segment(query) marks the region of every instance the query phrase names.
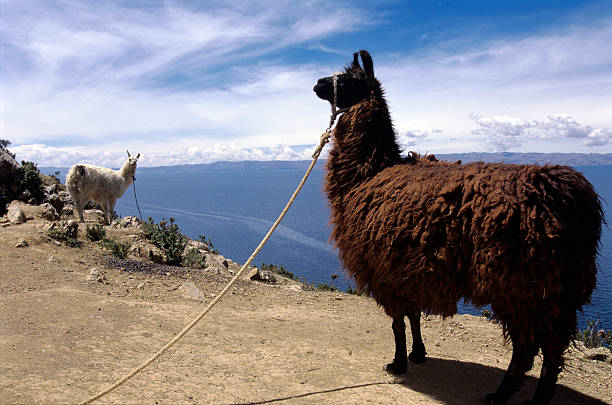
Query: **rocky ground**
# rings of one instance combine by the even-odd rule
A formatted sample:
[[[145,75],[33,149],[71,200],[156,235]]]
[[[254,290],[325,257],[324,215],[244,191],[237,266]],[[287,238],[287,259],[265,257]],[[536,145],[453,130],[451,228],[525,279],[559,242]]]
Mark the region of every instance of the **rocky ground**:
[[[281,282],[273,284],[243,280],[190,332],[159,359],[115,391],[95,402],[102,404],[270,404],[282,403],[371,404],[475,404],[483,394],[495,390],[510,359],[511,347],[502,341],[500,327],[484,318],[464,315],[445,320],[431,315],[423,320],[423,333],[429,357],[423,365],[410,365],[406,375],[390,378],[381,367],[393,358],[393,338],[389,320],[370,298],[337,292],[305,291],[297,283],[277,277]],[[72,248],[46,236],[54,215],[44,214],[42,206],[20,205],[26,221],[16,225],[0,217],[0,404],[58,404],[79,403],[109,385],[150,357],[197,315],[227,283],[238,265],[220,256],[210,256],[207,270],[194,270],[152,263],[143,259],[149,246],[143,241],[137,226],[107,227],[107,236],[132,243],[132,252],[126,260],[117,259],[85,237],[85,224],[78,225],[78,239],[84,245]],[[612,366],[607,348],[598,355],[580,346],[568,350],[566,369],[562,372],[554,404],[612,404]],[[523,389],[512,404],[532,396],[542,360],[538,357]],[[90,225],[100,219],[94,211],[85,217]]]

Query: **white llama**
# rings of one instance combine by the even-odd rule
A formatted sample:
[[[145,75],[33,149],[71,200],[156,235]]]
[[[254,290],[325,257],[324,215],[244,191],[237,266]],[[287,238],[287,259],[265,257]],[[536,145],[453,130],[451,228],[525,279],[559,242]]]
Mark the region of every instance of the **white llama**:
[[[101,204],[104,210],[105,223],[110,224],[110,219],[117,199],[121,197],[133,181],[137,163],[140,153],[136,157],[132,157],[127,150],[128,158],[119,171],[115,171],[110,169],[86,164],[78,164],[73,166],[68,173],[66,180],[66,186],[75,203],[76,208],[81,222],[84,222],[83,214],[83,210],[86,204],[91,200],[95,201]]]

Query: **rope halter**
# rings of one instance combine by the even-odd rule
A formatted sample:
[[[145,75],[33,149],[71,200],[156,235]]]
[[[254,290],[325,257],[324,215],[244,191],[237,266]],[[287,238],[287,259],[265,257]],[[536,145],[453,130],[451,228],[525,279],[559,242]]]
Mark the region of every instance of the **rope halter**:
[[[313,158],[318,158],[321,152],[323,147],[328,143],[331,136],[332,131],[331,130],[338,116],[344,112],[348,111],[349,107],[338,108],[337,105],[338,87],[337,83],[338,77],[343,73],[336,72],[331,76],[333,83],[333,99],[331,103],[331,112],[329,125],[324,133],[320,136],[320,143],[313,154]]]

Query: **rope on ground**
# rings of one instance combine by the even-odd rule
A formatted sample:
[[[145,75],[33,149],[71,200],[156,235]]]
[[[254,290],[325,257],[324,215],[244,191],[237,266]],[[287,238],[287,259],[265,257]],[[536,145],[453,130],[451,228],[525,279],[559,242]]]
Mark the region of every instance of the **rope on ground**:
[[[79,403],[79,405],[86,405],[100,398],[116,389],[142,370],[154,361],[177,342],[203,318],[217,303],[240,277],[266,243],[289,209],[304,185],[321,153],[322,149],[329,140],[331,133],[332,121],[326,131],[321,135],[319,144],[313,154],[313,159],[305,174],[290,199],[281,213],[255,250],[241,268],[226,286],[209,304],[200,314],[170,341],[151,357],[133,370],[127,375],[110,386],[84,401]]]
[[[392,381],[388,374],[386,374],[387,379],[389,380],[387,383],[388,385],[403,397],[411,404],[414,405],[416,405],[413,401],[394,386],[396,383]]]

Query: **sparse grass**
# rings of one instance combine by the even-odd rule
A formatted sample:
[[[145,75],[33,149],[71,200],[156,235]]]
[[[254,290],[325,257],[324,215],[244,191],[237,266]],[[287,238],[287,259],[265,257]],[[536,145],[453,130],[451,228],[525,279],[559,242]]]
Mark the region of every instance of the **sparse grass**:
[[[348,294],[361,296],[365,296],[367,295],[364,290],[353,289],[350,285],[347,288],[346,293]]]

